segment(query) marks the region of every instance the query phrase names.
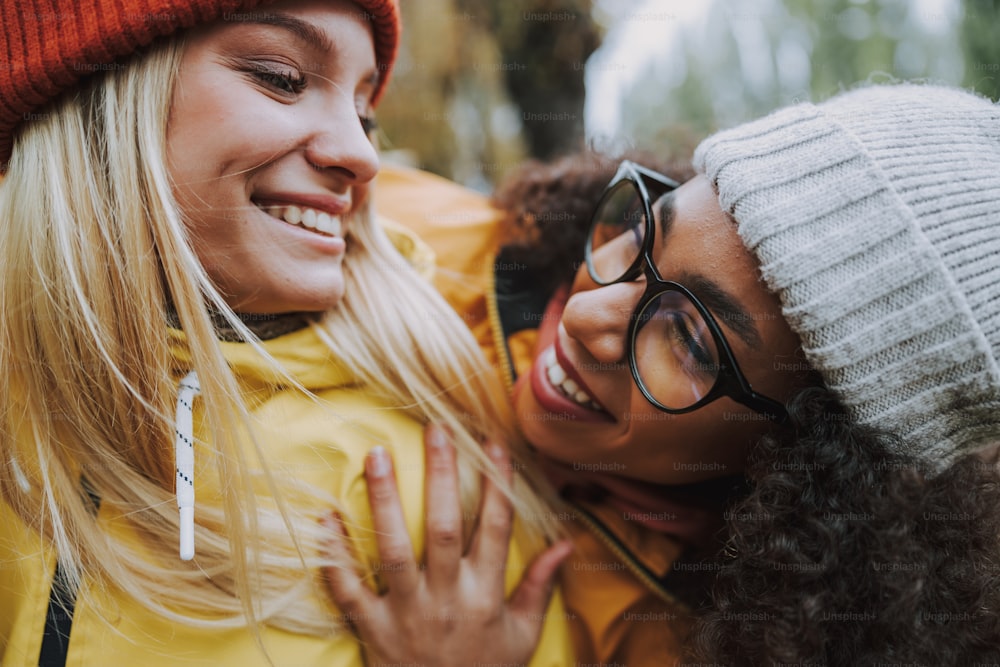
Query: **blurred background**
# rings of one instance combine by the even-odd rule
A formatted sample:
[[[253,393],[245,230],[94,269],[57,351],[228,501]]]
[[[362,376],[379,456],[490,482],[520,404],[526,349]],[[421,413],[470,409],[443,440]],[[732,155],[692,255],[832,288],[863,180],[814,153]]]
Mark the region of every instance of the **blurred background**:
[[[820,101],[864,81],[919,80],[966,86],[996,100],[1000,94],[1000,0],[402,0],[404,38],[390,88],[378,112],[385,158],[427,169],[482,191],[490,191],[510,168],[529,157],[550,159],[589,145],[612,152],[634,147],[685,155],[707,134],[800,100]]]

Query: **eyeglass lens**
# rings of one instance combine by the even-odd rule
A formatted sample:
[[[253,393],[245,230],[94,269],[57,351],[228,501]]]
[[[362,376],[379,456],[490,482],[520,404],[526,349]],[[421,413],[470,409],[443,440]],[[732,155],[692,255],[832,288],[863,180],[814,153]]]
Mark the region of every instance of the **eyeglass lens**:
[[[650,300],[635,316],[639,319],[633,344],[635,365],[646,394],[668,409],[684,409],[693,405],[706,396],[715,384],[720,372],[720,354],[710,328],[700,310],[684,292],[667,290]],[[595,215],[588,242],[589,253],[588,260],[592,278],[603,284],[615,282],[635,263],[641,253],[646,232],[645,209],[634,184],[624,181],[607,193]]]
[[[595,214],[590,233],[589,247],[591,251],[591,270],[595,279],[604,284],[616,281],[632,266],[641,253],[646,230],[644,207],[634,185],[624,180],[605,196]]]
[[[663,406],[673,409],[683,409],[695,404],[707,395],[715,384],[720,372],[719,352],[708,325],[698,308],[684,293],[677,291],[665,291],[649,301],[637,315],[638,327],[634,341],[635,365],[646,392]]]

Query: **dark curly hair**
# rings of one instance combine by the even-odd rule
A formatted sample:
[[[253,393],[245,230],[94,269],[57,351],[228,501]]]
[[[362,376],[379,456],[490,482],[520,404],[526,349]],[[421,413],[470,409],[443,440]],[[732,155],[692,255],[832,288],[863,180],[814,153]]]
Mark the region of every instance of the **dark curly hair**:
[[[571,282],[583,258],[583,250],[592,215],[597,201],[623,159],[633,160],[683,183],[694,174],[689,162],[665,158],[650,153],[634,151],[612,156],[590,151],[566,156],[550,163],[533,160],[525,163],[512,172],[493,195],[495,205],[505,213],[503,247],[497,260],[526,267],[532,278],[533,288],[550,294],[561,284]]]
[[[852,422],[838,400],[816,379],[789,404],[789,421],[756,444],[747,467],[745,490],[725,513],[724,548],[705,570],[717,573],[708,584],[711,589],[690,643],[692,663],[739,666],[796,665],[854,666],[880,664],[966,665],[1000,663],[1000,478],[995,462],[968,456],[938,473],[900,452],[906,449],[890,435]],[[530,286],[548,293],[570,280],[580,262],[592,209],[623,156],[684,181],[692,175],[689,165],[635,153],[613,157],[584,152],[549,164],[532,162],[518,170],[495,195],[496,204],[507,211],[507,244],[500,255],[526,266],[536,279]]]
[[[936,474],[906,454],[893,436],[852,422],[837,400],[824,388],[810,388],[789,402],[790,424],[758,442],[746,470],[750,492],[726,512],[726,547],[720,556],[710,606],[704,610],[695,637],[695,658],[727,665],[810,664],[836,666],[895,664],[967,666],[1000,662],[1000,480],[995,461],[969,455]]]

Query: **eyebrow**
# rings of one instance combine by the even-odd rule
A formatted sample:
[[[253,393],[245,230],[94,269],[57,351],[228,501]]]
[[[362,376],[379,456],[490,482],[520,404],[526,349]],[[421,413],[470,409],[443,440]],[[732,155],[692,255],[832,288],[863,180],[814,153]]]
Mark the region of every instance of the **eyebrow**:
[[[675,216],[675,212],[673,204],[675,191],[671,190],[660,197],[653,204],[653,209],[654,217],[659,217],[660,225],[659,232],[664,240],[669,234],[673,225]]]
[[[711,279],[697,274],[681,273],[677,281],[689,288],[720,322],[733,332],[748,346],[753,349],[759,349],[762,344],[762,339],[751,315],[742,308],[737,299]],[[674,199],[674,190],[660,197],[653,205],[655,216],[659,217],[659,232],[664,242],[673,228],[675,218]]]
[[[713,314],[718,321],[732,331],[749,347],[753,349],[760,349],[762,340],[754,321],[754,317],[741,307],[737,299],[709,278],[696,274],[681,273],[678,281],[688,287]]]
[[[308,22],[288,14],[277,12],[253,13],[247,23],[252,24],[272,26],[282,28],[292,33],[315,49],[328,53],[334,52],[334,45],[325,32]]]
[[[252,14],[250,19],[245,23],[252,24],[278,27],[287,30],[314,49],[328,54],[335,51],[335,46],[326,33],[309,22],[288,14],[280,12],[264,12]],[[373,71],[364,82],[376,87],[380,79],[379,71]]]

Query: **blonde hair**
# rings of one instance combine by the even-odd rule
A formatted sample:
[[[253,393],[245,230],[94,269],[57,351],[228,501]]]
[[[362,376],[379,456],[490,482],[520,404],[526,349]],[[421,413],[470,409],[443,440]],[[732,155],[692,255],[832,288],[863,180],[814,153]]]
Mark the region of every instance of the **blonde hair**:
[[[211,627],[251,627],[260,643],[260,622],[302,633],[326,636],[339,628],[316,586],[313,567],[335,564],[322,554],[323,532],[316,520],[338,502],[322,490],[297,486],[268,472],[235,379],[217,342],[208,311],[219,310],[264,356],[268,355],[215,290],[191,247],[173,195],[165,161],[166,127],[183,42],[173,38],[56,102],[49,113],[24,125],[16,141],[6,178],[0,185],[0,453],[0,492],[20,518],[49,539],[70,588],[76,589],[84,572],[100,587],[116,587],[151,611],[182,623]],[[311,325],[343,362],[364,382],[364,389],[422,421],[444,422],[454,432],[459,454],[465,515],[473,516],[478,500],[479,471],[500,479],[478,444],[486,434],[516,441],[504,391],[463,322],[400,256],[366,213],[354,222],[345,268],[346,294],[341,305]],[[174,500],[173,411],[177,389],[167,331],[167,301],[176,309],[200,383],[216,471],[223,480],[221,507],[199,503],[195,565],[177,559],[178,515]],[[545,504],[520,474],[510,494],[516,511],[538,538],[552,533]],[[98,526],[93,504],[81,482],[142,537],[137,541]],[[364,285],[386,290],[377,307],[359,297]],[[271,492],[267,501],[257,499],[262,489]]]

